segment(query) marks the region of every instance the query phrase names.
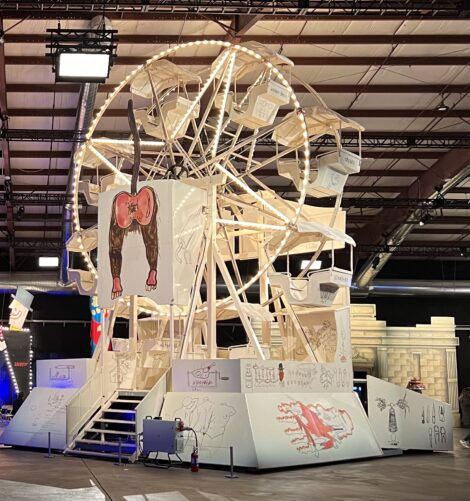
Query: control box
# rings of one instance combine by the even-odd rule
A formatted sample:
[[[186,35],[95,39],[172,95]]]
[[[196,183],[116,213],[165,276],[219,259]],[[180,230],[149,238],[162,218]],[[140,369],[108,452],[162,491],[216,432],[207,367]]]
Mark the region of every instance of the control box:
[[[177,454],[183,452],[184,446],[184,437],[181,428],[181,421],[177,420],[145,419],[143,422],[143,452],[146,456],[152,452],[161,452],[169,454]]]

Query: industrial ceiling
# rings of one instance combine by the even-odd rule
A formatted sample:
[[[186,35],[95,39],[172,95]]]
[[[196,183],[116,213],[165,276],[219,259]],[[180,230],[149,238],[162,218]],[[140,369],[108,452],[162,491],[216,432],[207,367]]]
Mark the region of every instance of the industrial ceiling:
[[[1,174],[11,177],[11,185],[0,186],[0,251],[3,270],[20,270],[32,254],[59,253],[63,246],[63,210],[73,142],[82,139],[84,131],[75,129],[80,84],[54,82],[50,58],[46,57],[47,31],[60,20],[62,28],[88,28],[92,17],[105,14],[119,34],[118,55],[107,82],[99,86],[95,107],[101,106],[110,91],[137,65],[168,45],[200,39],[259,41],[295,61],[295,71],[322,95],[329,107],[364,124],[362,172],[349,177],[342,204],[348,210],[348,231],[357,241],[360,255],[372,262],[384,254],[411,258],[460,256],[470,248],[470,182],[466,170],[470,164],[470,6],[468,2],[426,2],[374,1],[354,2],[255,2],[166,2],[151,1],[143,2],[0,2],[2,15],[0,48]],[[219,50],[213,46],[190,48],[177,62],[195,70],[211,62]],[[101,124],[105,133],[118,136],[127,132],[126,111],[109,109]],[[266,168],[265,183],[287,198],[296,196],[295,187],[272,168]],[[405,224],[409,230],[396,241],[390,238]],[[345,136],[345,144],[356,150],[356,138]],[[314,151],[326,151],[328,142],[314,144]],[[426,225],[417,224],[426,215]],[[96,217],[90,213],[90,225]]]

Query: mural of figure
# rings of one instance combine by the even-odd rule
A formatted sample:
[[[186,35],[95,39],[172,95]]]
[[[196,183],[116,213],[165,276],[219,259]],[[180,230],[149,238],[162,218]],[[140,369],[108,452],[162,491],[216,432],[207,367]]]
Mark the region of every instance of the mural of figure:
[[[376,404],[380,411],[384,411],[389,406],[388,419],[388,430],[390,434],[390,445],[397,446],[399,442],[397,438],[398,426],[396,408],[400,409],[404,414],[405,419],[410,410],[409,404],[407,402],[405,393],[403,397],[399,399],[395,402],[389,402],[384,398],[380,397],[376,399]]]
[[[390,434],[391,440],[391,445],[398,445],[396,434],[398,430],[396,415],[396,413],[393,405],[391,404],[390,403],[389,410],[389,422],[388,426]]]
[[[134,160],[130,192],[122,191],[115,196],[112,203],[112,211],[109,232],[109,252],[111,272],[113,280],[111,298],[115,299],[122,295],[121,273],[122,267],[122,249],[125,237],[130,233],[137,232],[142,235],[145,248],[147,261],[150,267],[146,284],[146,290],[154,290],[157,286],[158,238],[158,226],[156,217],[158,210],[157,198],[153,189],[147,186],[142,188],[137,193],[137,185],[140,163],[140,142],[133,110],[133,102],[129,99],[128,106],[128,118],[134,141]]]

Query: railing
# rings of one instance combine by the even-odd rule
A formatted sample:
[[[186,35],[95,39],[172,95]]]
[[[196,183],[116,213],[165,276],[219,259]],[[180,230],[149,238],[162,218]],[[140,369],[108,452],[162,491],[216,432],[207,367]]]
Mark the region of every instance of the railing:
[[[138,434],[142,432],[143,428],[143,420],[148,416],[154,417],[160,414],[166,392],[170,385],[169,379],[171,374],[171,371],[169,367],[161,376],[152,388],[142,400],[136,408],[136,430]]]
[[[77,434],[80,430],[98,409],[118,388],[118,383],[110,380],[106,366],[99,365],[99,361],[93,375],[80,389],[66,406],[66,426],[67,446],[71,444]]]

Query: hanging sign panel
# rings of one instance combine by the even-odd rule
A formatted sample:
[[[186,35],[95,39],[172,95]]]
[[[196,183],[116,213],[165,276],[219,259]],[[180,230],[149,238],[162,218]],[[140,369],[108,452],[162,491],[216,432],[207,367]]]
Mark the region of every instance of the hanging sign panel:
[[[206,191],[175,180],[161,180],[138,183],[137,195],[132,194],[126,186],[100,193],[98,223],[99,221],[98,248],[99,274],[98,293],[100,307],[113,307],[113,302],[128,295],[138,295],[148,297],[159,304],[187,304],[188,302],[202,239],[205,218],[203,212],[206,201]]]

